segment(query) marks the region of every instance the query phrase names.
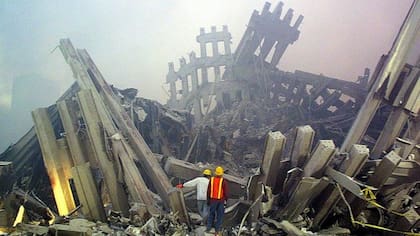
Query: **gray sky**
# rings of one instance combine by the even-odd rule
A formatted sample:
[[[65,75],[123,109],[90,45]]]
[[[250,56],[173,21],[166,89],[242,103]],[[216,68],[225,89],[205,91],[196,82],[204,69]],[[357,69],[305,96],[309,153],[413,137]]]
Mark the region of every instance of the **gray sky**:
[[[51,80],[59,81],[63,92],[73,80],[70,70],[64,61],[59,50],[49,53],[58,43],[60,38],[69,37],[77,48],[86,48],[109,83],[121,88],[132,87],[138,88],[141,96],[165,102],[167,97],[162,88],[167,70],[167,63],[173,60],[178,67],[178,58],[194,50],[198,53],[198,44],[194,41],[200,27],[205,27],[208,31],[212,25],[220,26],[226,24],[233,36],[232,49],[236,48],[251,14],[254,9],[261,10],[265,1],[259,0],[168,0],[155,1],[121,0],[116,1],[104,0],[36,0],[0,0],[0,109],[10,106],[11,81],[16,77],[37,74]],[[282,70],[292,71],[298,69],[348,80],[355,80],[358,75],[362,74],[364,67],[374,68],[380,55],[387,52],[413,0],[284,0],[283,15],[287,8],[293,8],[295,13],[294,22],[299,14],[305,15],[305,19],[300,27],[301,33],[300,39],[287,50],[280,64]],[[279,1],[271,1],[274,5]]]

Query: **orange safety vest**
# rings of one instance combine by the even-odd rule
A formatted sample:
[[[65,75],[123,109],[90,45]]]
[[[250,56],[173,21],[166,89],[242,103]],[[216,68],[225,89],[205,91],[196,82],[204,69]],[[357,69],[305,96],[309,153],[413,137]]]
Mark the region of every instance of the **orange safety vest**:
[[[223,178],[221,178],[211,177],[210,182],[210,198],[213,199],[222,199],[224,195],[223,194],[223,187],[222,189]]]

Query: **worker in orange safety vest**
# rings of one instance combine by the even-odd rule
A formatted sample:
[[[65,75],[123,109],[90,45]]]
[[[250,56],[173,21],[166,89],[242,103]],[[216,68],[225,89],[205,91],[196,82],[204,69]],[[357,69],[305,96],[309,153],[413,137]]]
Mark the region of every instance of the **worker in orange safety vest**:
[[[224,213],[226,202],[228,198],[228,193],[227,182],[223,177],[224,171],[222,167],[218,166],[214,171],[215,176],[210,178],[207,193],[208,204],[210,205],[210,209],[208,218],[207,223],[207,227],[206,231],[209,232],[214,224],[215,231],[217,236],[221,229]]]

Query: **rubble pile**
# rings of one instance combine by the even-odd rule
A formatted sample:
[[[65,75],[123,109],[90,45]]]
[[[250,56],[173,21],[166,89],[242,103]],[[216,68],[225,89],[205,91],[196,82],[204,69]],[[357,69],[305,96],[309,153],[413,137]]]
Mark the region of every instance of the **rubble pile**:
[[[141,97],[137,97],[137,89],[130,89],[120,90],[113,87],[113,91],[121,99],[120,102],[130,116],[135,126],[143,136],[145,141],[154,153],[158,153],[169,156],[174,156],[178,158],[182,158],[186,155],[192,132],[193,118],[191,114],[184,110],[180,110],[170,109],[155,101],[147,99]],[[126,90],[129,90],[131,94],[127,94]]]
[[[45,235],[53,234],[54,235],[91,235],[95,236],[104,235],[125,235],[129,236],[142,235],[186,235],[189,230],[186,226],[177,222],[176,216],[168,214],[168,215],[157,217],[153,217],[142,224],[138,224],[131,219],[122,217],[120,213],[111,212],[109,219],[109,223],[98,222],[94,222],[81,218],[69,218],[63,219],[51,225],[47,225],[37,224],[37,222],[31,222],[30,224],[24,223],[17,224],[16,231],[9,235],[20,235],[24,234]]]
[[[419,184],[420,177],[416,173],[420,167],[418,157],[414,161],[414,153],[418,151],[411,149],[411,154],[405,153],[398,148],[385,155],[382,159],[374,160],[369,160],[369,149],[364,145],[353,145],[349,152],[340,152],[336,149],[333,140],[320,140],[312,151],[311,148],[314,132],[308,125],[296,128],[291,155],[283,155],[285,137],[279,132],[270,133],[267,138],[263,160],[260,168],[261,174],[252,179],[261,185],[272,189],[274,202],[268,209],[263,209],[262,203],[258,213],[263,217],[257,222],[264,223],[266,229],[276,230],[281,221],[286,220],[292,223],[295,227],[315,232],[322,228],[328,229],[338,235],[333,229],[338,226],[339,231],[347,229],[347,236],[350,231],[359,235],[378,230],[391,231],[397,234],[403,232],[409,233],[418,232],[418,216],[419,203],[415,200],[420,193]],[[270,193],[269,191],[262,192],[258,187],[250,191],[255,191],[253,200],[257,201],[257,195]],[[408,220],[412,223],[399,224]],[[271,220],[267,223],[267,217]],[[269,194],[266,199],[270,199]],[[413,221],[407,219],[417,219]]]
[[[167,82],[170,87],[170,98],[167,104],[170,108],[190,111],[194,116],[196,131],[190,145],[192,151],[187,155],[187,159],[196,162],[221,162],[230,157],[236,165],[231,166],[242,174],[249,174],[249,168],[257,168],[259,160],[252,157],[261,157],[264,138],[268,131],[277,130],[289,135],[296,126],[309,125],[316,131],[315,141],[323,139],[333,139],[338,146],[342,143],[366,97],[369,89],[373,84],[373,80],[369,80],[370,70],[366,69],[356,82],[347,81],[297,70],[292,73],[279,70],[277,66],[286,48],[300,37],[299,26],[304,19],[301,15],[292,25],[293,10],[289,9],[283,18],[281,18],[283,3],[279,2],[272,12],[269,3],[265,4],[261,12],[254,11],[249,21],[247,28],[234,53],[231,52],[229,40],[231,36],[226,25],[220,32],[214,25],[208,33],[202,27],[196,41],[200,44],[199,58],[195,52],[190,53],[188,62],[185,58],[180,58],[179,69],[170,61]],[[382,106],[375,116],[361,143],[368,145],[373,145],[383,129],[380,124],[384,123],[392,110],[391,106]],[[210,43],[213,55],[208,56],[207,47]],[[218,45],[223,42],[224,52]],[[268,56],[270,51],[274,52],[273,57]],[[214,77],[210,77],[212,71],[215,71]],[[380,68],[373,73],[378,74]]]
[[[127,96],[126,90],[120,90],[114,87],[112,88],[114,93],[118,95],[118,99],[131,117],[137,128],[143,135],[146,142],[151,148],[155,148],[154,153],[160,153],[170,156],[180,157],[186,154],[188,147],[181,148],[180,143],[185,143],[184,139],[188,139],[191,133],[191,125],[192,121],[191,114],[181,111],[172,110],[167,108],[155,101],[138,97],[136,97],[138,91],[134,89],[126,89],[131,91],[131,96]],[[9,185],[2,184],[0,187],[0,193],[4,194],[11,190],[13,184],[28,191],[35,191],[38,196],[46,202],[53,203],[52,192],[47,174],[43,163],[41,150],[33,127],[15,144],[7,148],[4,152],[0,154],[0,159],[4,161],[2,164],[11,167],[13,162],[13,168],[9,168],[8,182],[3,182]],[[51,105],[48,109],[48,114],[56,131],[61,136],[65,134],[64,129],[59,121],[59,115],[56,105]],[[58,100],[63,100],[75,95],[78,87],[76,83]],[[86,127],[80,119],[78,130],[81,137],[87,139]]]
[[[419,116],[420,60],[413,66],[403,61],[413,43],[419,19],[420,4],[414,3],[390,52],[381,58],[372,76],[368,70],[355,83],[301,71],[285,72],[276,68],[287,47],[298,39],[302,15],[292,25],[293,12],[290,8],[281,19],[282,5],[281,1],[271,12],[269,3],[265,4],[261,13],[254,10],[243,37],[234,53],[230,49],[231,36],[226,25],[220,32],[213,26],[210,33],[201,28],[197,41],[200,45],[200,58],[192,51],[188,62],[181,57],[179,70],[170,62],[167,78],[170,88],[170,97],[167,106],[137,96],[137,89],[118,89],[108,84],[86,50],[74,48],[69,39],[61,39],[59,47],[76,81],[51,107],[35,109],[32,113],[34,127],[16,143],[0,155],[0,231],[13,234],[128,235],[206,235],[202,220],[197,213],[193,189],[173,188],[177,184],[201,175],[203,169],[224,165],[229,197],[223,221],[223,235],[363,235],[399,234],[419,235],[420,221],[420,123]],[[212,44],[212,56],[207,55],[206,44]],[[219,52],[218,43],[224,43],[224,54]],[[208,73],[211,68],[215,72],[213,79]],[[180,80],[182,89],[176,87]]]

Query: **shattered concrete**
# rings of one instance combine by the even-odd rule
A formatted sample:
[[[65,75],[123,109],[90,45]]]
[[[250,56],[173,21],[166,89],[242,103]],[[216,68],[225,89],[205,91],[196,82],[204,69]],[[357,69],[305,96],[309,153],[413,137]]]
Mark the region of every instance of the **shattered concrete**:
[[[387,56],[381,58],[372,76],[367,68],[355,83],[302,71],[288,72],[279,70],[277,66],[287,47],[298,40],[303,16],[299,16],[292,25],[293,12],[290,8],[281,19],[282,2],[271,11],[269,2],[265,4],[261,12],[253,12],[244,35],[233,54],[230,45],[231,36],[226,25],[219,32],[215,26],[207,33],[203,27],[197,37],[200,48],[200,58],[192,51],[188,61],[181,57],[179,70],[170,62],[167,78],[170,88],[170,99],[166,105],[137,96],[136,88],[120,89],[108,85],[86,50],[75,49],[68,38],[60,41],[60,49],[73,72],[76,83],[53,105],[33,111],[35,127],[0,155],[0,230],[13,233],[99,235],[206,235],[195,208],[194,191],[173,189],[176,184],[199,175],[203,169],[223,165],[231,193],[223,225],[223,235],[369,235],[381,232],[418,235],[420,228],[420,179],[418,173],[420,169],[418,78],[420,65],[394,64],[392,58],[401,58],[406,51],[393,48]],[[410,20],[419,23],[419,3],[413,7],[402,27],[412,33],[396,38],[406,44],[414,34],[410,27]],[[398,74],[385,81],[384,67]],[[208,43],[212,44],[212,56],[205,50]],[[208,70],[214,68],[215,78],[208,77]],[[223,55],[218,45],[219,41],[225,46]],[[370,120],[359,118],[366,113]],[[177,88],[177,82],[181,82],[182,89]]]

